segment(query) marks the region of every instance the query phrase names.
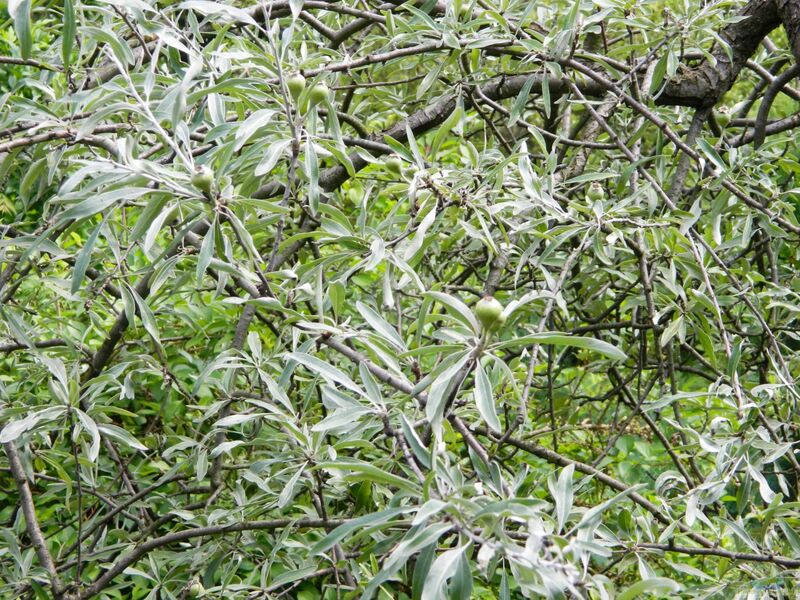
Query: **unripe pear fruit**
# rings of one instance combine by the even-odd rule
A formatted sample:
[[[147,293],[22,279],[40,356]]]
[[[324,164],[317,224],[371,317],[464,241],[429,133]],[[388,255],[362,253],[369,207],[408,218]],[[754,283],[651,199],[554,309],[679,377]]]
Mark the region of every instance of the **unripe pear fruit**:
[[[491,296],[485,296],[476,303],[474,310],[476,316],[484,329],[491,331],[497,322],[502,319],[503,307],[498,300]]]
[[[198,189],[203,192],[206,196],[210,196],[214,180],[214,173],[210,168],[204,165],[196,167],[195,171],[191,179],[191,183]]]
[[[194,581],[190,586],[188,590],[188,597],[193,598],[199,598],[205,591],[204,585],[198,581]]]
[[[493,324],[489,326],[489,331],[494,332],[498,331],[506,322],[507,318],[506,314],[503,311],[494,322]]]
[[[329,88],[325,83],[321,82],[313,86],[310,91],[309,97],[310,105],[313,106],[327,101],[329,97]]]
[[[730,109],[726,106],[722,106],[717,109],[715,116],[717,123],[721,128],[725,128],[730,123],[732,116]]]
[[[415,164],[410,164],[410,165],[402,169],[402,175],[407,178],[411,178],[417,173],[418,169]]]
[[[398,176],[401,175],[401,171],[404,163],[401,157],[397,154],[391,154],[385,161],[385,165],[388,171],[393,174]]]
[[[287,87],[292,98],[296,101],[304,90],[306,81],[302,74],[295,72],[289,76],[289,77],[286,81]]]
[[[601,200],[605,198],[605,191],[602,186],[599,182],[592,182],[589,187],[587,194],[587,198],[591,201],[597,201]]]

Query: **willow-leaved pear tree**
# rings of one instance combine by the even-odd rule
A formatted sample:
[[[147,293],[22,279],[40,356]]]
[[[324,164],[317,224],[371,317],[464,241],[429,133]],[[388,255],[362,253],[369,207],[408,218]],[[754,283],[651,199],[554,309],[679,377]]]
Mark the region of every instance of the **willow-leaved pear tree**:
[[[338,2],[325,0],[7,0],[0,12],[0,597],[27,599],[415,599],[796,597],[800,549],[798,414],[800,363],[800,152],[796,135],[800,122],[800,4],[794,0],[683,2],[676,0],[435,0]]]

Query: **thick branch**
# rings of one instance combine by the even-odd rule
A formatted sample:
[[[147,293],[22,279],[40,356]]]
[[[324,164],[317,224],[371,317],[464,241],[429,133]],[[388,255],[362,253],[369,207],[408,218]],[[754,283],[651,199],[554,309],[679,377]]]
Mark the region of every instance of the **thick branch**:
[[[740,14],[746,18],[726,26],[718,35],[730,46],[730,56],[724,47],[719,45],[711,52],[716,64],[705,60],[697,67],[692,69],[685,67],[668,83],[664,91],[656,100],[657,104],[666,105],[682,105],[696,107],[704,107],[713,106],[732,86],[747,61],[753,54],[764,37],[782,23],[774,0],[752,0]]]
[[[10,469],[18,490],[22,510],[25,518],[27,531],[35,550],[40,563],[48,573],[54,597],[61,598],[64,590],[63,585],[58,575],[56,566],[48,549],[37,519],[35,506],[29,484],[20,459],[19,453],[13,442],[4,443],[4,449],[9,461]]]

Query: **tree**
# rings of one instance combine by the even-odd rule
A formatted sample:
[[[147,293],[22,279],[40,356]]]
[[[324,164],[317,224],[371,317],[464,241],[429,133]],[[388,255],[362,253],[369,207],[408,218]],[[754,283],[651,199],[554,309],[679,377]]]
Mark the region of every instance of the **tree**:
[[[475,1],[342,3],[314,0],[264,2],[11,0],[0,46],[0,232],[0,443],[1,578],[3,595],[27,598],[449,598],[744,596],[756,589],[796,594],[790,571],[800,566],[797,499],[798,247],[797,145],[800,8],[788,0],[716,3]]]

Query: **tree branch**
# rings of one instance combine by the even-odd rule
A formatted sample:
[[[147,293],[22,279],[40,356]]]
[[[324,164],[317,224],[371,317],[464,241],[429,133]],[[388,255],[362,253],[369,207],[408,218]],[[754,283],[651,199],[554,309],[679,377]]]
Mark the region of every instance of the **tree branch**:
[[[733,85],[739,73],[765,36],[782,23],[775,0],[751,0],[740,13],[745,19],[728,25],[719,33],[719,37],[730,46],[730,55],[722,45],[717,45],[712,52],[714,63],[705,60],[696,68],[683,67],[666,85],[663,93],[656,98],[656,103],[660,105],[681,105],[699,108],[713,106]]]
[[[175,543],[199,537],[245,531],[282,529],[287,527],[304,528],[319,528],[331,530],[347,522],[343,519],[296,519],[287,518],[271,520],[246,522],[195,528],[167,534],[144,542],[116,560],[110,568],[96,579],[93,583],[82,590],[77,598],[83,600],[90,598],[98,593],[110,584],[113,579],[124,572],[128,567],[134,564],[141,558],[153,550]]]
[[[20,497],[20,502],[26,523],[26,528],[40,563],[48,574],[54,597],[58,599],[62,597],[64,587],[58,575],[55,563],[48,549],[37,519],[35,506],[29,484],[17,449],[13,442],[8,442],[3,445],[5,453],[9,461],[10,469]]]

